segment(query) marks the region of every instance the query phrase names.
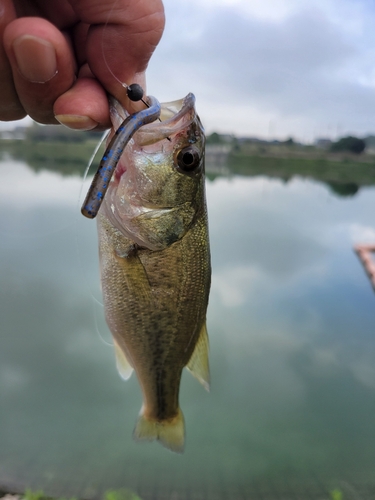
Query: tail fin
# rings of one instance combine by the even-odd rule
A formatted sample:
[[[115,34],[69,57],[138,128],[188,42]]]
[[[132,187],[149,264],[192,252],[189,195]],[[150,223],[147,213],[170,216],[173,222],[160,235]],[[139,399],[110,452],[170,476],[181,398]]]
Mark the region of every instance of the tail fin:
[[[180,409],[178,409],[178,414],[173,419],[161,421],[151,420],[146,419],[142,411],[136,424],[133,435],[134,439],[139,440],[150,440],[148,441],[158,440],[165,447],[174,452],[181,453],[184,451],[184,443],[185,433],[184,418]]]

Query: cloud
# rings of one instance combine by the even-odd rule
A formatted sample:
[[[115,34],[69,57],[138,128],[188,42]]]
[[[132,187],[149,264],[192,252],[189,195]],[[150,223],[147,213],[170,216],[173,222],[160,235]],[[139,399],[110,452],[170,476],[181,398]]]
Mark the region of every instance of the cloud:
[[[349,236],[353,244],[360,243],[373,243],[375,240],[375,230],[373,226],[369,226],[357,223],[353,223],[348,226],[348,230]]]
[[[224,307],[231,308],[242,306],[256,293],[257,288],[261,284],[263,276],[259,269],[254,266],[241,266],[235,265],[232,267],[226,268],[214,273],[212,282],[211,293],[216,294],[220,297],[220,300]]]
[[[373,9],[364,1],[326,1],[296,2],[292,0],[275,1],[271,0],[247,2],[223,0],[214,4],[211,0],[180,5],[166,0],[167,31],[150,67],[151,89],[167,100],[191,91],[197,94],[199,109],[207,128],[243,134],[269,135],[270,122],[274,122],[273,128],[276,135],[293,135],[297,137],[321,133],[341,134],[348,130],[362,134],[373,130],[375,71],[372,64],[375,47],[372,35]]]

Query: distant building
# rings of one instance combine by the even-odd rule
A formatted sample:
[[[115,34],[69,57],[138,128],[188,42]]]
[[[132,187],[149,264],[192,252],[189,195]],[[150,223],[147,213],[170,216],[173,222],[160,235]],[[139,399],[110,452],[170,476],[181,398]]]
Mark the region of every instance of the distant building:
[[[227,144],[210,144],[205,147],[206,158],[208,154],[213,154],[215,155],[219,154],[223,154],[227,155],[230,151],[231,150],[231,146]]]
[[[332,142],[330,139],[324,138],[318,138],[320,139],[316,139],[315,144],[316,147],[322,149],[326,149],[326,150],[330,148],[332,144]]]
[[[6,140],[24,140],[26,137],[26,133],[27,127],[22,126],[18,126],[11,130],[6,130],[0,131],[0,138]]]
[[[375,154],[375,136],[373,135],[367,136],[364,140],[366,144],[366,146],[365,153],[373,155]]]

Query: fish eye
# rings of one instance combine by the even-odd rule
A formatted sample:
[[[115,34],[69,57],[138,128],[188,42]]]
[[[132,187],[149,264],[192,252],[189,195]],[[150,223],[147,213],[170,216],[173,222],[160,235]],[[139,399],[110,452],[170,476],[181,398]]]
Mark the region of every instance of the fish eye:
[[[184,173],[193,173],[200,166],[201,162],[201,155],[199,151],[195,146],[189,146],[182,149],[178,152],[176,157],[178,170]]]

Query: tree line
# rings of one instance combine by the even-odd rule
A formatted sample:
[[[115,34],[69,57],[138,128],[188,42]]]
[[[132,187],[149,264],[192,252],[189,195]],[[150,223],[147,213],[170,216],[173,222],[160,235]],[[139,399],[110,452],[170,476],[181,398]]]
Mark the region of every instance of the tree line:
[[[270,141],[247,138],[239,139],[234,136],[232,136],[231,136],[214,132],[207,136],[207,144],[211,145],[228,144],[228,143],[234,145],[240,142],[246,143],[253,142],[268,144],[276,144],[288,146],[299,146],[291,137],[284,141]],[[366,139],[363,139],[352,136],[346,136],[334,142],[326,141],[330,144],[327,148],[328,151],[337,152],[350,152],[356,154],[361,154],[366,148]],[[368,142],[374,142],[371,135]]]

